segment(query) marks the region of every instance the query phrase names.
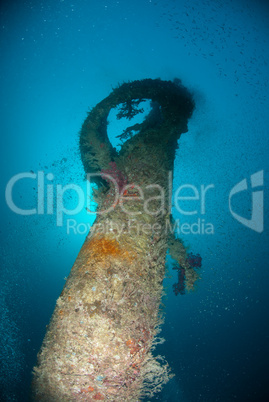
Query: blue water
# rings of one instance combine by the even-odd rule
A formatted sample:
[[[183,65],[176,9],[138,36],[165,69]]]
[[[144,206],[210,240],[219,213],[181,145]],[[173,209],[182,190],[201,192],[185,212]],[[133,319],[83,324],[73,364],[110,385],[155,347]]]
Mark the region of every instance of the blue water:
[[[21,215],[11,210],[5,199],[5,187],[15,175],[25,172],[45,172],[45,202],[56,197],[56,187],[74,183],[85,188],[84,173],[78,150],[78,133],[89,109],[109,94],[117,84],[129,80],[159,77],[166,80],[178,77],[194,93],[196,109],[189,123],[189,132],[181,136],[175,164],[174,191],[183,184],[190,185],[180,195],[192,195],[195,188],[200,199],[182,201],[181,210],[193,214],[180,214],[174,200],[173,214],[184,226],[180,236],[193,252],[202,255],[201,278],[194,293],[176,296],[171,291],[177,275],[168,264],[169,275],[165,281],[166,290],[165,306],[166,318],[162,334],[167,341],[156,352],[164,354],[176,376],[153,400],[167,402],[266,401],[268,397],[269,323],[268,314],[269,304],[268,181],[269,119],[268,114],[269,42],[269,1],[255,0],[97,0],[1,1],[1,77],[0,136],[1,162],[0,301],[1,310],[0,333],[0,346],[1,401],[27,401],[32,369],[54,306],[86,235],[85,222],[92,223],[84,207],[81,213],[63,217],[62,227],[58,225],[62,217],[54,210],[44,214],[39,206],[39,214]],[[12,194],[13,204],[24,210],[37,208],[37,180],[30,177],[15,182]],[[77,196],[74,191],[67,191],[64,198],[65,207],[71,209],[77,206]],[[229,209],[229,195],[234,186],[245,179],[249,188],[233,195]],[[67,220],[75,217],[80,227],[67,228]],[[201,200],[201,185],[209,186],[203,206]],[[251,189],[251,176],[258,172],[259,181],[252,180],[258,187]],[[214,228],[208,234],[202,230],[202,224]],[[260,191],[258,203],[254,202],[254,191]],[[254,227],[249,223],[255,218]]]

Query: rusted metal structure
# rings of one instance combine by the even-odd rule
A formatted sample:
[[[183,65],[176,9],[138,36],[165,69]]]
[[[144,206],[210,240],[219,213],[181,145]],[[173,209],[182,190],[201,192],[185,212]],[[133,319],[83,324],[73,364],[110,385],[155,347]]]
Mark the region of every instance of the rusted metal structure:
[[[179,82],[146,79],[122,84],[91,110],[81,129],[80,140],[81,157],[87,174],[98,186],[95,197],[98,204],[96,220],[76,260],[57,303],[38,357],[38,365],[34,368],[33,387],[33,399],[44,401],[92,401],[96,400],[119,401],[139,401],[144,397],[149,398],[169,380],[170,370],[164,358],[152,354],[155,345],[161,341],[158,337],[162,320],[160,305],[163,292],[166,253],[169,247],[172,257],[184,264],[186,252],[182,243],[171,235],[171,182],[175,153],[180,134],[187,131],[187,122],[193,112],[194,104],[191,94]],[[119,138],[126,140],[118,153],[112,146],[107,135],[107,119],[111,109],[120,106],[118,118],[126,117],[130,119],[141,111],[141,102],[146,99],[151,100],[152,110],[141,124],[136,124],[128,128]],[[197,276],[194,270],[185,264],[187,287],[191,288]]]

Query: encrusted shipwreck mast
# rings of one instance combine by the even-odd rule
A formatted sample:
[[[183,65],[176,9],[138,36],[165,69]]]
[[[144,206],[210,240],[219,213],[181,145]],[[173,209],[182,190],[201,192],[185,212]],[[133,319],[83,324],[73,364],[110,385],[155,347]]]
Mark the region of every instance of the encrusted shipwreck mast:
[[[192,96],[179,82],[146,79],[123,84],[114,90],[111,94],[91,110],[81,129],[80,143],[81,155],[85,170],[99,187],[95,197],[98,204],[97,218],[76,260],[57,303],[38,357],[38,365],[34,368],[33,385],[33,399],[49,402],[109,400],[114,401],[138,401],[145,397],[149,398],[169,380],[170,372],[168,365],[162,357],[152,355],[152,349],[161,340],[157,337],[162,321],[160,309],[164,278],[166,252],[169,247],[172,257],[185,261],[186,251],[181,242],[173,237],[170,232],[171,176],[178,139],[182,133],[187,131],[187,122],[194,108]],[[118,153],[112,146],[107,135],[107,120],[110,110],[120,105],[119,118],[126,117],[130,119],[141,111],[138,104],[145,99],[151,100],[152,110],[142,123],[130,127],[119,137],[127,139]],[[187,287],[191,288],[196,278],[196,273],[185,263]]]

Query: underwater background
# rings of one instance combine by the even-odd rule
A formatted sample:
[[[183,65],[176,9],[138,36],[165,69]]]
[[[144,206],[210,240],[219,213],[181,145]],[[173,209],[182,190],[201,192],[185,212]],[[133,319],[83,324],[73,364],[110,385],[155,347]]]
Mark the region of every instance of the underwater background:
[[[53,0],[1,1],[1,68],[0,147],[1,151],[0,306],[0,401],[28,401],[32,369],[57,299],[88,231],[84,223],[92,224],[94,217],[88,217],[85,207],[79,214],[64,216],[62,226],[57,225],[57,212],[23,215],[13,212],[5,195],[6,187],[16,174],[44,172],[46,205],[50,194],[57,204],[56,187],[75,183],[85,189],[86,184],[78,147],[79,131],[88,111],[111,92],[112,88],[126,81],[146,78],[179,79],[194,95],[196,108],[189,124],[189,131],[180,137],[174,172],[174,190],[185,184],[195,187],[200,197],[183,203],[181,208],[191,214],[181,214],[173,207],[174,219],[186,224],[178,235],[194,254],[202,255],[201,277],[194,292],[175,296],[172,285],[178,280],[168,256],[164,299],[165,321],[161,335],[167,340],[155,350],[166,357],[175,376],[153,400],[166,402],[265,401],[269,399],[268,378],[269,344],[269,255],[268,216],[269,86],[269,2],[258,0]],[[25,210],[38,207],[38,181],[28,177],[17,181],[13,186],[12,197],[14,205]],[[77,200],[72,191],[67,191],[64,200],[66,209],[76,208]],[[108,132],[113,142],[118,132],[117,122],[112,118]],[[210,186],[203,206],[201,202],[201,186]],[[80,226],[69,230],[66,221],[73,217]],[[186,197],[194,194],[185,192]]]

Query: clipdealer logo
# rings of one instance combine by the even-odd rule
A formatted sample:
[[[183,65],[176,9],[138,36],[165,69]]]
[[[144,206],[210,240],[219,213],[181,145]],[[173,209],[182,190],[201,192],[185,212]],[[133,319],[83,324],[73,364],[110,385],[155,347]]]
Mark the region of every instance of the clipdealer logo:
[[[97,174],[87,175],[87,188],[85,193],[83,188],[76,184],[71,183],[63,186],[59,184],[53,184],[54,176],[51,172],[45,175],[44,171],[38,171],[37,174],[33,172],[28,172],[20,173],[12,177],[7,184],[5,194],[6,202],[9,208],[15,213],[21,215],[47,214],[51,215],[55,213],[57,226],[63,226],[64,216],[76,215],[80,213],[83,209],[87,209],[87,214],[92,215],[97,213],[90,210],[91,196],[91,176],[96,176]],[[256,232],[261,233],[264,229],[264,192],[261,188],[264,184],[264,171],[260,170],[250,176],[250,188],[248,188],[248,183],[246,178],[235,185],[231,190],[228,197],[229,210],[231,214],[239,223]],[[212,184],[207,185],[201,185],[199,188],[190,184],[183,184],[172,192],[172,172],[168,173],[168,188],[169,194],[168,199],[172,201],[176,211],[182,216],[205,216],[206,208],[206,200],[210,191],[216,187]],[[143,204],[143,209],[145,213],[152,215],[156,215],[160,213],[167,214],[167,211],[173,210],[171,204],[165,206],[166,200],[164,188],[156,184],[152,184],[143,189],[137,185],[126,185],[120,192],[116,180],[112,177],[107,177],[115,189],[116,197],[111,207],[103,211],[98,211],[97,214],[105,214],[112,210],[118,204],[123,211],[133,217],[131,212],[125,209],[123,201],[129,198],[123,196],[129,187],[136,188],[137,197]],[[37,202],[35,208],[25,209],[16,204],[13,197],[15,191],[14,187],[19,182],[26,179],[31,179],[36,181],[37,185]],[[251,191],[252,200],[251,211],[251,218],[249,219],[236,213],[232,207],[232,199],[236,194],[247,191]],[[187,222],[181,224],[181,233],[186,234],[214,234],[214,228],[212,224],[204,219],[199,218],[198,221],[191,224]],[[73,192],[76,196],[76,204],[73,209],[66,208],[64,201],[64,195],[69,192]],[[156,211],[151,211],[149,207],[151,200],[158,200],[160,204],[160,208]],[[156,195],[150,198],[146,196],[147,190],[156,189]],[[71,223],[75,229],[74,218]],[[136,212],[136,215],[142,212]]]
[[[250,176],[250,181],[251,187],[249,191],[248,186],[246,178],[241,181],[234,186],[230,192],[229,197],[229,208],[230,212],[235,219],[243,225],[258,233],[262,233],[264,229],[264,190],[257,190],[257,186],[261,188],[264,184],[264,171],[260,170]],[[252,201],[251,210],[251,218],[249,219],[241,216],[233,211],[231,204],[232,197],[240,192],[251,191],[251,197]]]

